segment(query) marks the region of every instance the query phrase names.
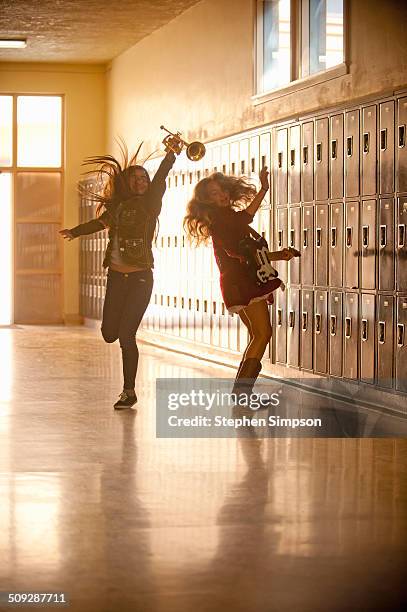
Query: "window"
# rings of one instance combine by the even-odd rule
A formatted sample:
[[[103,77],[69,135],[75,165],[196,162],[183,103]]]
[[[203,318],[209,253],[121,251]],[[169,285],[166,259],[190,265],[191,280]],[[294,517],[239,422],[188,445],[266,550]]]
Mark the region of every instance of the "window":
[[[344,0],[257,0],[257,76],[256,81],[257,95],[285,87],[299,79],[322,73],[344,63]]]

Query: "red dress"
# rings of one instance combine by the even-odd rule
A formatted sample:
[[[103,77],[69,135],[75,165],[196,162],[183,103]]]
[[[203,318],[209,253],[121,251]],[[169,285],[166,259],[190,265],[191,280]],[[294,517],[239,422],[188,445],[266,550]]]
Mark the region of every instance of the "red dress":
[[[236,211],[228,207],[216,209],[210,230],[213,244],[215,258],[220,272],[220,282],[222,295],[226,308],[231,312],[238,312],[251,303],[265,299],[271,304],[273,303],[273,293],[281,284],[281,280],[277,278],[272,279],[260,286],[256,282],[252,277],[244,262],[244,257],[238,253],[238,245],[241,239],[249,235],[249,225],[253,220],[253,216],[244,210]]]

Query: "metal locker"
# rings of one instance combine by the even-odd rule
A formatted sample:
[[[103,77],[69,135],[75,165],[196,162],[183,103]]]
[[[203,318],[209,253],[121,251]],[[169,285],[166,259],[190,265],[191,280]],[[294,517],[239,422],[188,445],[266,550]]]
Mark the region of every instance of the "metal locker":
[[[362,109],[362,195],[372,195],[376,194],[376,179],[377,157],[377,109],[375,104]]]
[[[250,159],[249,168],[248,170],[251,182],[254,178],[256,180],[260,171],[260,141],[259,136],[254,136],[250,138],[250,149],[249,153]]]
[[[287,247],[288,245],[288,212],[287,207],[283,209],[277,209],[276,214],[276,221],[275,244],[275,251],[277,251]],[[287,283],[287,273],[288,269],[286,261],[277,261],[273,264],[279,274],[279,278],[285,283]]]
[[[289,238],[288,240],[289,246],[299,250],[301,249],[300,239],[301,221],[301,207],[294,207],[289,209]],[[298,285],[300,282],[300,257],[294,257],[288,264],[289,272],[289,276],[288,276],[290,284]]]
[[[398,198],[396,237],[396,287],[398,291],[407,291],[407,239],[406,235],[407,227],[407,197],[406,196]]]
[[[378,288],[382,291],[393,291],[395,287],[395,254],[394,231],[394,199],[381,199],[379,203],[379,225],[378,248]]]
[[[289,288],[287,298],[288,302],[287,309],[287,364],[295,367],[299,367],[299,361],[300,319],[300,298],[299,300],[300,294],[299,289],[293,288]]]
[[[319,201],[328,199],[328,118],[324,118],[316,120],[315,125],[315,199]]]
[[[302,142],[301,165],[301,184],[302,202],[312,202],[314,198],[314,153],[313,155],[314,147],[314,122],[307,122],[302,125]]]
[[[231,142],[229,151],[230,157],[230,171],[229,169],[230,174],[234,176],[239,176],[240,174],[239,159],[239,142]]]
[[[330,292],[329,319],[329,372],[332,376],[341,377],[342,375],[343,342],[342,325],[343,315],[342,292]]]
[[[329,254],[329,282],[331,287],[342,287],[343,283],[343,203],[333,203],[330,205]]]
[[[270,208],[260,208],[257,214],[258,216],[258,231],[261,236],[266,240],[269,245],[271,245],[270,233],[271,227],[271,212]]]
[[[313,347],[314,351],[314,372],[327,374],[327,358],[328,354],[327,339],[327,291],[320,291],[315,291],[314,316],[314,343]]]
[[[288,164],[289,180],[289,204],[298,204],[300,201],[300,141],[301,129],[300,125],[296,125],[289,128],[290,139]]]
[[[392,296],[382,295],[378,295],[378,308],[377,327],[376,331],[377,337],[377,384],[382,387],[391,388],[393,385],[393,312],[394,300]]]
[[[381,194],[394,193],[394,112],[395,106],[393,100],[380,104],[379,119],[379,191]]]
[[[330,142],[330,197],[333,199],[342,198],[344,194],[343,178],[344,156],[344,123],[343,114],[339,114],[330,118],[331,141]]]
[[[358,272],[359,248],[359,202],[347,202],[345,209],[344,254],[345,264],[344,285],[348,288],[358,288],[359,276]]]
[[[348,197],[359,196],[359,130],[359,113],[358,109],[353,111],[350,111],[345,114],[345,196]]]
[[[407,340],[406,336],[407,324],[407,297],[399,297],[397,301],[397,311],[396,334],[395,361],[395,371],[396,389],[399,391],[407,392]]]
[[[406,136],[407,114],[407,96],[398,100],[397,105],[397,124],[396,141],[397,145],[396,147],[397,155],[396,176],[397,192],[407,192],[407,153]]]
[[[277,130],[277,142],[276,153],[277,157],[276,162],[276,172],[277,176],[276,181],[277,188],[276,195],[276,200],[277,206],[286,206],[288,199],[287,159],[287,142],[288,134],[287,129]]]
[[[327,246],[328,228],[328,204],[322,204],[320,205],[316,205],[315,210],[315,284],[318,286],[328,286],[328,250]]]
[[[313,206],[302,206],[302,240],[300,249],[301,251],[301,281],[303,285],[313,285],[314,279],[314,247],[313,249],[314,242],[313,219]]]
[[[361,250],[361,289],[376,289],[376,255],[377,251],[376,244],[376,200],[367,200],[362,202],[361,221],[361,234],[360,238]]]
[[[360,330],[359,334],[360,338],[360,379],[366,383],[373,384],[375,380],[375,296],[371,294],[361,294],[361,301]]]
[[[287,301],[287,289],[285,292],[277,291],[275,295],[275,340],[276,338],[275,350],[276,362],[283,364],[285,364],[287,359],[287,335],[286,337],[287,323],[286,307]]]
[[[249,154],[249,140],[246,138],[239,141],[239,170],[241,175],[247,177],[250,175]]]
[[[301,368],[308,370],[313,370],[313,291],[311,290],[303,289],[301,293],[301,319],[300,323],[301,329],[301,340],[300,345],[301,357],[300,362]]]
[[[344,293],[344,310],[343,333],[344,343],[343,347],[344,353],[344,362],[343,377],[350,379],[357,379],[358,375],[358,294],[354,293]]]
[[[271,200],[272,186],[272,174],[271,147],[271,132],[267,132],[260,135],[260,151],[259,168],[257,172],[261,172],[260,171],[262,167],[267,166],[269,170],[270,188],[265,196],[264,201],[265,204],[270,205]]]

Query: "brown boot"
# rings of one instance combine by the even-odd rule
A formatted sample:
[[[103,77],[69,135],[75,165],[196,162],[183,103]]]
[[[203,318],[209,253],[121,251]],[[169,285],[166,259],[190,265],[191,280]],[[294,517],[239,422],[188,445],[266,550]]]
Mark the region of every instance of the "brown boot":
[[[239,396],[243,394],[248,396],[251,393],[256,380],[261,370],[261,361],[256,358],[247,358],[242,364],[238,371],[232,391],[232,392]]]

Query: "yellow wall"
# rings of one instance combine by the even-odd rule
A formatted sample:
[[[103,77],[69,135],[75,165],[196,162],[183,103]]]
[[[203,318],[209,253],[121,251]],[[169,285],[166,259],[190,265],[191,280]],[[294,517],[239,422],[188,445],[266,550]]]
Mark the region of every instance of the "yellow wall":
[[[27,94],[36,93],[65,95],[65,125],[66,129],[65,152],[64,227],[72,227],[78,223],[78,207],[77,184],[82,170],[81,163],[86,156],[105,153],[105,128],[106,124],[105,101],[105,68],[101,66],[89,66],[50,64],[28,64],[0,63],[0,93],[22,93]],[[64,244],[64,315],[67,322],[77,320],[79,309],[79,272],[78,241]]]
[[[368,95],[394,90],[407,84],[406,62],[407,52],[407,39],[404,30],[407,19],[407,4],[396,0],[383,1],[379,0],[350,0],[349,5],[349,74],[257,106],[253,106],[253,12],[255,3],[248,0],[203,0],[114,60],[108,73],[108,105],[109,109],[108,144],[113,147],[113,138],[122,135],[133,148],[139,140],[144,140],[146,153],[158,147],[162,138],[159,127],[162,122],[170,128],[182,130],[187,139],[211,140],[275,121],[339,104]]]

